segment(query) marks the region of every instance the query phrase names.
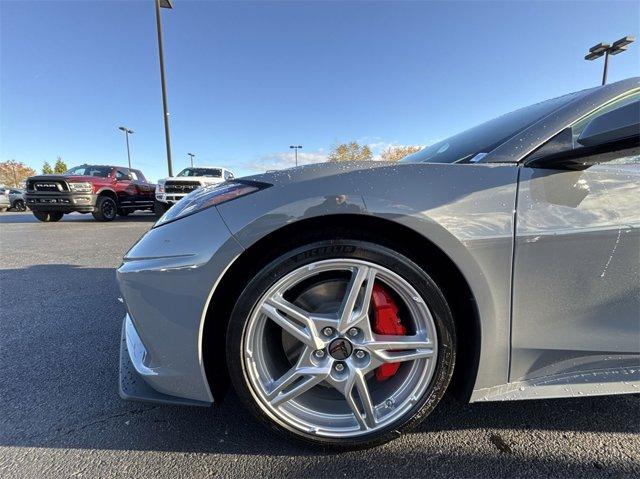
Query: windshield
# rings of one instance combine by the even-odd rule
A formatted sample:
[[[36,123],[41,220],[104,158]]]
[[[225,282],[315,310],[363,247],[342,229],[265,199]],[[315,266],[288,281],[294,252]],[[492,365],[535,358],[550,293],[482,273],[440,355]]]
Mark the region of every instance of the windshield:
[[[215,168],[186,168],[177,175],[179,177],[209,177],[220,178],[222,177],[222,173],[221,169]]]
[[[404,158],[402,162],[450,163],[468,161],[480,154],[484,156],[527,127],[578,97],[587,93],[586,90],[542,102],[511,112],[481,124],[442,141],[438,142]],[[478,157],[476,161],[482,158]]]
[[[91,176],[98,177],[108,177],[112,171],[112,167],[108,166],[83,165],[76,167],[72,168],[65,172],[66,175]]]

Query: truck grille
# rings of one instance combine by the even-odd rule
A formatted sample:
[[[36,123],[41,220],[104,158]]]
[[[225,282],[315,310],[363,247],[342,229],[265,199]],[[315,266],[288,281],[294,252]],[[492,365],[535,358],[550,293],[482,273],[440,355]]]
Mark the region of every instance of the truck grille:
[[[196,181],[182,182],[167,181],[165,184],[165,193],[170,194],[189,193],[197,189],[201,186],[199,182]]]
[[[37,192],[54,192],[69,191],[68,185],[64,181],[56,180],[29,180],[27,183],[27,190]]]

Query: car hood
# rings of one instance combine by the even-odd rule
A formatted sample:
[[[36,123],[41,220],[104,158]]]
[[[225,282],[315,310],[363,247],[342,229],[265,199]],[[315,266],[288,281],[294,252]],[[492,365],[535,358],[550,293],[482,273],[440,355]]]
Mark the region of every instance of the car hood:
[[[98,180],[99,181],[105,181],[109,178],[104,177],[77,175],[53,174],[47,174],[45,175],[41,175],[29,177],[28,180],[46,181],[65,180],[90,182]]]
[[[244,177],[241,179],[280,185],[311,180],[339,175],[346,173],[362,170],[371,170],[395,165],[397,163],[392,162],[374,161],[350,161],[346,162],[327,162],[301,166],[260,174]]]
[[[169,177],[159,181],[185,182],[196,181],[211,183],[224,182],[223,178],[218,178],[203,176],[191,176],[187,177]]]

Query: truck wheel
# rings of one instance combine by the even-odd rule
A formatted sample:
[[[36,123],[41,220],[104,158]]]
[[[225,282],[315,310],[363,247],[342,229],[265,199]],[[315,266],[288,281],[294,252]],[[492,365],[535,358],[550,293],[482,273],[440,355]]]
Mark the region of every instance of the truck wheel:
[[[23,200],[16,200],[13,206],[15,210],[21,212],[26,211],[26,206]]]
[[[165,203],[159,201],[155,201],[154,204],[154,212],[157,218],[159,218],[169,209],[169,205]]]
[[[60,220],[63,216],[63,212],[53,212],[37,211],[33,211],[33,215],[39,220],[43,222],[56,222]]]
[[[115,200],[110,197],[106,196],[98,197],[95,210],[92,214],[94,218],[98,221],[106,222],[111,221],[116,218],[117,212],[117,206]]]

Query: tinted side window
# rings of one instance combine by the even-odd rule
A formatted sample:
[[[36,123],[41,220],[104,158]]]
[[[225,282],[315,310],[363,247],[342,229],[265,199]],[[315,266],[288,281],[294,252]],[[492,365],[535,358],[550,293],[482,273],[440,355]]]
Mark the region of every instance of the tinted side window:
[[[582,119],[563,130],[536,151],[531,154],[527,161],[530,161],[550,155],[569,152],[575,150],[577,154],[584,147],[577,142],[580,135],[587,125],[595,118],[618,108],[620,108],[640,100],[640,91],[613,101],[599,108]]]
[[[120,180],[127,176],[129,174],[128,170],[123,168],[121,170],[120,168],[116,170],[116,179]]]

